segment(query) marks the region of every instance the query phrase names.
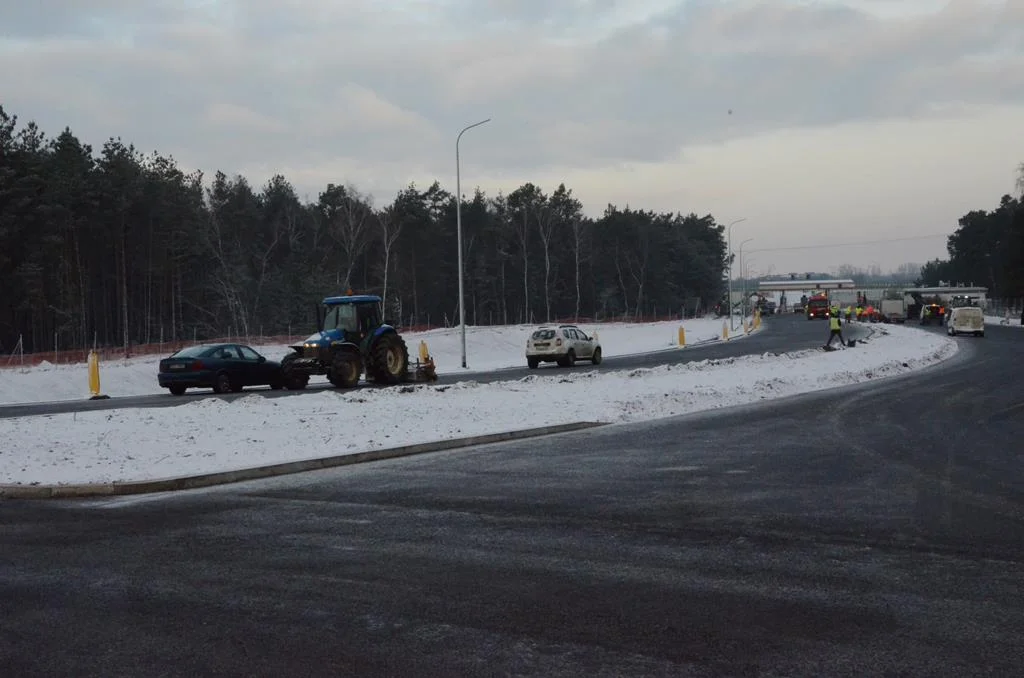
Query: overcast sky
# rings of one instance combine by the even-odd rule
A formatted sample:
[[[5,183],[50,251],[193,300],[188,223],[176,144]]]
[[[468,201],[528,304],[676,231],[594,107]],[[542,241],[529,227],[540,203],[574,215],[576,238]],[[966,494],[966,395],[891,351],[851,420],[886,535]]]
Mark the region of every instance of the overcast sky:
[[[532,181],[549,190],[564,181],[596,216],[608,202],[653,210],[710,213],[723,223],[745,217],[733,230],[734,247],[749,237],[747,262],[755,272],[826,271],[841,264],[893,266],[945,255],[945,237],[968,209],[994,209],[1001,194],[1014,192],[1015,167],[1024,160],[1024,0],[285,0],[0,0],[0,103],[24,121],[33,119],[54,136],[66,125],[97,149],[110,135],[175,157],[188,168],[244,174],[257,186],[281,172],[311,201],[328,182],[353,184],[384,204],[409,181],[455,188],[454,142],[460,128],[489,116],[493,122],[466,133],[461,144],[464,194],[479,186],[490,195]],[[837,245],[813,250],[755,251],[805,245]],[[859,246],[838,245],[896,238],[919,239]]]

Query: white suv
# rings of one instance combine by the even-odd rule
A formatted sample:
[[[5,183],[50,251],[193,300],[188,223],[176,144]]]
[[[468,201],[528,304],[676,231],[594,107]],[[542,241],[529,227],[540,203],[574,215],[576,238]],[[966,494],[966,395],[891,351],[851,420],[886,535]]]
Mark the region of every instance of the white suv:
[[[577,360],[588,360],[595,365],[601,364],[602,354],[600,343],[595,337],[589,336],[575,325],[561,325],[556,327],[544,326],[537,328],[527,340],[526,357],[529,368],[534,370],[542,362],[556,362],[559,366],[566,367],[574,365]]]

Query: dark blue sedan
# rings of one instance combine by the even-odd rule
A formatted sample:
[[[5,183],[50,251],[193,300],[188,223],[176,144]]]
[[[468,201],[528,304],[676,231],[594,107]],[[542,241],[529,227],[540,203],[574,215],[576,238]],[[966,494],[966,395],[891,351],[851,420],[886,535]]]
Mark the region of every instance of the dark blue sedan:
[[[217,393],[238,392],[248,386],[268,386],[274,390],[283,388],[284,382],[280,363],[267,359],[248,346],[237,344],[205,344],[185,348],[160,361],[158,379],[160,387],[167,388],[173,395],[183,395],[188,388],[211,388]]]

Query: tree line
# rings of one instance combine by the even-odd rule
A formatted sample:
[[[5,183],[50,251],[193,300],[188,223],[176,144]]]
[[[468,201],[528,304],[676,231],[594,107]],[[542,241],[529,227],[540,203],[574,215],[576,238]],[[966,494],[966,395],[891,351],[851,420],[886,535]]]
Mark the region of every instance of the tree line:
[[[922,266],[920,283],[928,285],[937,285],[941,282],[971,284],[988,288],[988,297],[995,299],[1019,299],[1024,297],[1024,162],[1018,168],[1017,188],[1020,196],[1004,195],[995,210],[972,210],[959,219],[957,228],[947,239],[948,259],[935,259]]]
[[[314,304],[323,297],[353,291],[383,295],[386,319],[401,326],[458,324],[456,197],[435,182],[425,189],[411,184],[382,206],[349,183],[328,184],[313,202],[302,202],[287,179],[279,174],[257,188],[244,177],[218,172],[207,182],[201,172],[183,170],[171,156],[143,154],[117,137],[108,139],[96,153],[67,129],[50,139],[32,121],[22,126],[0,106],[0,345],[10,350],[21,336],[25,352],[231,336],[246,337],[310,332],[315,324]],[[488,196],[478,190],[462,202],[466,319],[472,325],[544,322],[578,318],[611,319],[673,314],[713,304],[722,295],[728,257],[723,228],[711,215],[665,213],[608,205],[599,219],[585,216],[582,204],[564,184],[549,192],[529,182],[508,193]]]

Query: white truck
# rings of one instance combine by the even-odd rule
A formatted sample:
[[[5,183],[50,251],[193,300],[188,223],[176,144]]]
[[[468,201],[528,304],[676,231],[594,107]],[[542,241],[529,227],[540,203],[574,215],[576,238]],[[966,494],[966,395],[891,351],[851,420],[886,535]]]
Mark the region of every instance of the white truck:
[[[881,302],[880,312],[883,322],[898,323],[904,323],[906,320],[906,311],[904,299],[883,299]]]

